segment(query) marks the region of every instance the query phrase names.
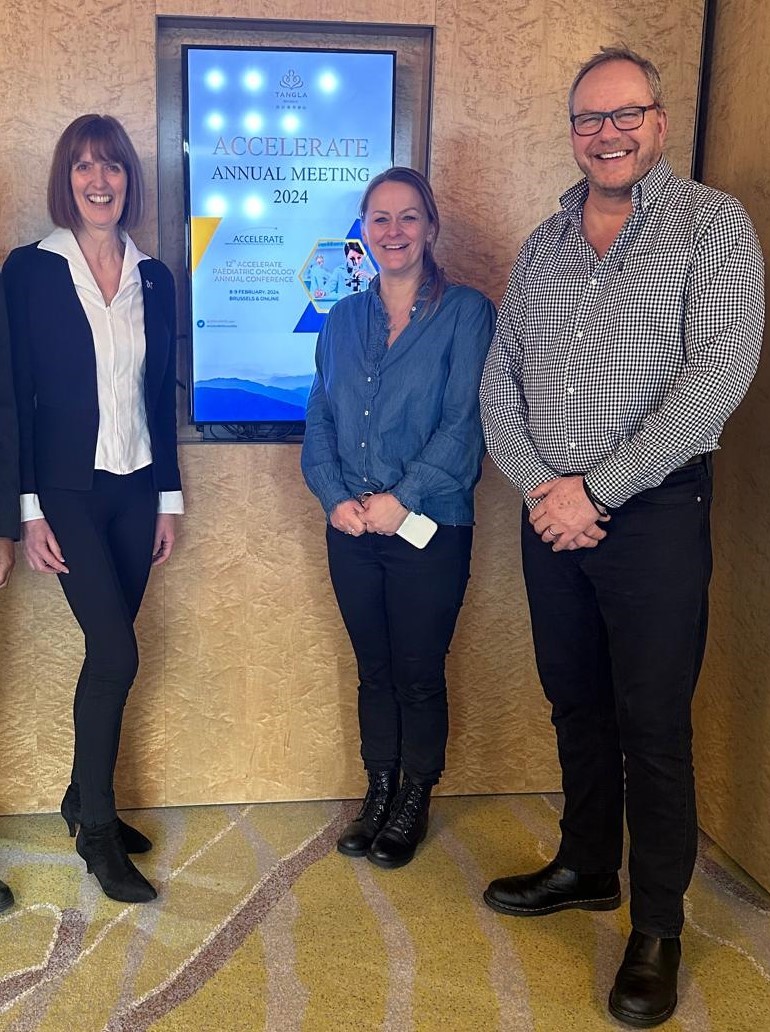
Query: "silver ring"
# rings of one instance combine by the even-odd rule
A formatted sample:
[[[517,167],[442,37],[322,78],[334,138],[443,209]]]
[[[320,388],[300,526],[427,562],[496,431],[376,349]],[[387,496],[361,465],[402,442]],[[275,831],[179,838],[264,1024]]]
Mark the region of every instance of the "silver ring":
[[[548,527],[547,529],[550,534],[554,539],[559,537],[560,535],[554,531],[552,527]]]

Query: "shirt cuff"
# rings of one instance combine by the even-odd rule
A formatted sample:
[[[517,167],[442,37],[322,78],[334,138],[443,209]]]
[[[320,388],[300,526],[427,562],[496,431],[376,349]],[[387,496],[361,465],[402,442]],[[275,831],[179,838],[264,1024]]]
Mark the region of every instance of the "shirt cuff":
[[[20,497],[21,519],[22,523],[45,518],[36,493],[22,494]]]
[[[175,514],[179,515],[184,514],[184,503],[182,491],[160,491],[158,498],[158,514]]]
[[[389,491],[399,502],[407,510],[418,514],[422,513],[422,497],[417,489],[418,485],[415,482],[415,477],[407,474],[396,484]]]
[[[327,519],[330,519],[332,513],[337,506],[343,502],[347,501],[354,497],[349,490],[345,489],[344,493],[324,492],[318,496]]]

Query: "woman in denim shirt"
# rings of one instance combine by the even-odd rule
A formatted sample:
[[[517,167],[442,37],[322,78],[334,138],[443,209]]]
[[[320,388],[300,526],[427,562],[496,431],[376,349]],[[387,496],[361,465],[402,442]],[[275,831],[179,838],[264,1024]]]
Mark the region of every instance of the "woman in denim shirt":
[[[358,662],[361,752],[370,785],[359,814],[338,839],[338,849],[349,856],[365,856],[380,867],[395,868],[409,863],[427,830],[430,793],[443,772],[448,726],[445,660],[468,580],[474,517],[473,496],[484,451],[477,392],[495,321],[494,305],[475,289],[449,283],[431,254],[439,231],[439,217],[431,187],[419,172],[397,166],[372,179],[363,197],[361,216],[365,242],[380,271],[368,290],[343,299],[331,309],[317,344],[315,381],[309,397],[302,467],[306,481],[328,515],[327,542],[331,580]],[[396,534],[410,512],[427,515],[439,525],[426,547],[419,549]]]

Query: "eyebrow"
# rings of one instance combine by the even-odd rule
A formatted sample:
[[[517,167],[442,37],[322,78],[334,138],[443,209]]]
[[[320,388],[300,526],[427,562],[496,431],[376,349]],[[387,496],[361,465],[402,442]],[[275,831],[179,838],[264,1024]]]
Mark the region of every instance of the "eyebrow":
[[[420,209],[415,206],[410,206],[397,212],[396,214],[403,214],[409,211],[414,211],[420,214]],[[387,215],[391,214],[389,210],[379,209],[375,209],[372,214],[383,214]]]
[[[643,107],[648,105],[639,101],[628,101],[630,102],[620,104],[611,109],[613,112],[616,111],[622,110],[629,107]],[[600,109],[593,108],[578,112],[576,111],[572,113],[576,116],[580,114],[589,114],[602,113],[598,110]],[[649,103],[654,103],[654,101],[650,101]]]

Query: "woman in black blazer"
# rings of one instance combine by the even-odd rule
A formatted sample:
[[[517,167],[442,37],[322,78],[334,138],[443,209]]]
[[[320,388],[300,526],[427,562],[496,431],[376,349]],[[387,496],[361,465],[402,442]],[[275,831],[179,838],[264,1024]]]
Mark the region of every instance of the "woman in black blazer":
[[[55,150],[48,186],[48,210],[57,229],[45,239],[12,252],[2,269],[9,315],[19,426],[23,550],[32,569],[58,575],[70,606],[84,634],[86,652],[74,699],[75,748],[71,781],[61,805],[72,836],[79,825],[76,848],[108,897],[129,902],[149,902],[157,893],[127,856],[152,848],[148,838],[118,819],[112,787],[124,705],[139,664],[134,625],[151,567],[165,562],[173,549],[176,514],[183,511],[176,453],[175,398],[175,299],[173,278],[166,266],[141,253],[127,234],[141,219],[144,193],[139,159],[123,127],[112,117],[84,114],[64,130]]]

